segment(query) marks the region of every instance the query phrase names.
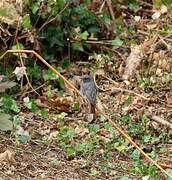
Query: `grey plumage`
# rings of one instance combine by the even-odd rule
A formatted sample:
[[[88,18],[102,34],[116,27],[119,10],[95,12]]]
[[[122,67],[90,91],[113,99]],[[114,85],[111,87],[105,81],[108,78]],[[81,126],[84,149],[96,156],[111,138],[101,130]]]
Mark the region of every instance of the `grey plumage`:
[[[91,74],[89,75],[85,75],[85,76],[81,78],[81,84],[80,91],[83,96],[87,99],[90,105],[90,109],[91,113],[95,113],[96,104],[97,88],[95,83],[94,80],[93,76]]]

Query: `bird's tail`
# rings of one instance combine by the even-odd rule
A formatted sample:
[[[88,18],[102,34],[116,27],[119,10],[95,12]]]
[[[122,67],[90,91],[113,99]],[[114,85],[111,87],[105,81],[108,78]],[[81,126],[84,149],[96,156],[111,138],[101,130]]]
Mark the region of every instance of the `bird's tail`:
[[[95,104],[91,104],[91,113],[95,113],[96,105]]]

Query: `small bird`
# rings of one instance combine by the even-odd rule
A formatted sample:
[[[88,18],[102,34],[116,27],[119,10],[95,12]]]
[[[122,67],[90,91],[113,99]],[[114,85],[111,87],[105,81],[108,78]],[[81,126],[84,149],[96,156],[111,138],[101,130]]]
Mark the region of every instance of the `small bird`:
[[[88,75],[84,75],[86,76],[81,77],[81,81],[80,90],[81,94],[87,99],[90,107],[90,113],[94,113],[93,114],[95,113],[96,105],[97,88],[97,87],[94,80],[93,76],[90,74]]]

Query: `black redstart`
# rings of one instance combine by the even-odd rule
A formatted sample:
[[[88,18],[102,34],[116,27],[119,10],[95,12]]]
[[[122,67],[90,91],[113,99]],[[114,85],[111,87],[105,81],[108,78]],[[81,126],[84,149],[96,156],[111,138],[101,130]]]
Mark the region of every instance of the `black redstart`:
[[[95,113],[96,105],[97,88],[97,87],[94,80],[93,76],[90,74],[91,75],[86,75],[82,77],[81,76],[81,81],[80,90],[81,94],[88,100],[90,107],[90,113]]]

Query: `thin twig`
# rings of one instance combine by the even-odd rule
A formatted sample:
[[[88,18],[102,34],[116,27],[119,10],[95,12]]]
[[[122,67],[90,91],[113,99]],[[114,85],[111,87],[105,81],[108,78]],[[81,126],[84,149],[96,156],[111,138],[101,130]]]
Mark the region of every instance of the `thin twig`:
[[[156,122],[161,124],[171,129],[172,129],[172,124],[162,118],[158,117],[160,116],[152,115],[154,116],[150,115],[150,117],[153,121],[157,121]]]
[[[146,97],[131,90],[129,90],[121,88],[113,87],[114,88],[110,88],[116,90],[123,92],[126,92],[132,94],[133,94],[146,100],[148,100],[150,99]],[[116,84],[116,82],[115,82],[111,79],[103,75],[101,76],[109,80],[111,83]]]
[[[25,68],[23,68],[24,72],[24,74],[26,78],[28,84],[32,90],[33,91],[39,96],[39,94],[32,86],[27,75]],[[22,53],[19,53],[19,57],[21,62],[21,66],[24,67],[25,67],[24,64],[21,54]],[[19,45],[17,40],[17,46],[19,50]]]
[[[67,3],[66,3],[65,7],[53,18],[49,20],[48,20],[42,25],[38,31],[40,32],[44,27],[55,20],[56,20],[56,19],[60,14],[64,12],[65,9],[69,6],[70,2],[70,1]]]
[[[114,49],[104,46],[103,49],[114,52],[115,53],[125,62],[125,59],[121,53]]]
[[[105,4],[105,0],[104,0],[101,6],[100,5],[99,13],[102,13],[103,8]]]
[[[31,90],[25,93],[26,94],[33,92],[34,92],[35,89],[35,91],[41,88],[47,84],[45,83],[41,85],[33,90]]]
[[[112,20],[115,21],[115,18],[112,6],[112,4],[111,0],[106,0],[106,2],[108,6]]]
[[[76,42],[81,42],[89,44],[95,44],[102,45],[106,45],[113,46],[112,41],[113,40],[99,40],[101,41],[95,40],[91,40],[81,41],[73,39],[69,39],[71,43]],[[125,48],[129,48],[129,46],[123,45],[119,46]]]

